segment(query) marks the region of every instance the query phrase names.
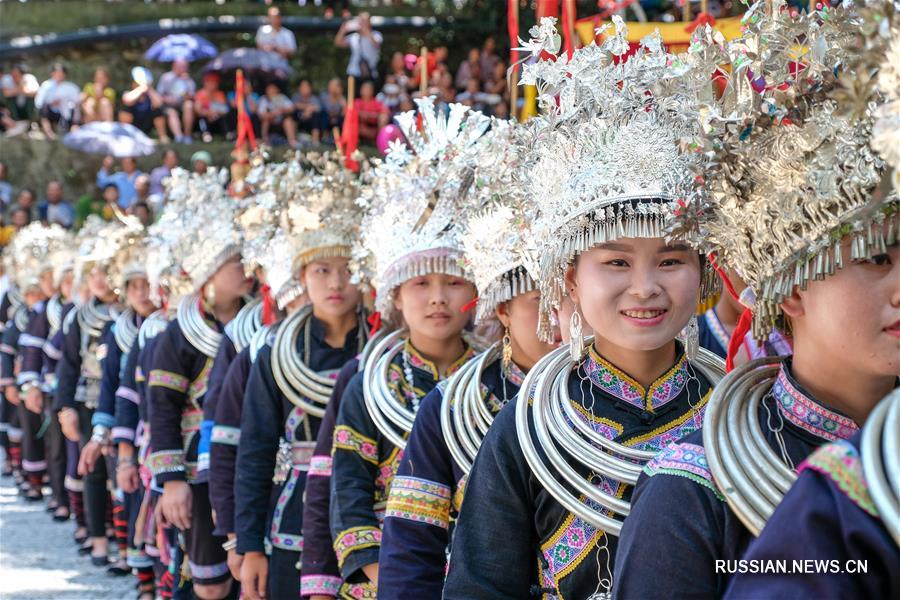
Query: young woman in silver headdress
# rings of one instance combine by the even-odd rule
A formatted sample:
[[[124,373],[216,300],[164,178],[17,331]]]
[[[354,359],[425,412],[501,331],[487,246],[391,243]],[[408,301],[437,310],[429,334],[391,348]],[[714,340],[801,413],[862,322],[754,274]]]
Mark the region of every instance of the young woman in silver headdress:
[[[443,586],[452,527],[462,502],[466,477],[484,434],[497,413],[516,396],[527,371],[556,345],[537,338],[540,292],[525,265],[532,266],[527,246],[530,238],[526,215],[534,215],[534,207],[518,197],[513,176],[522,159],[515,146],[517,127],[498,122],[474,146],[473,188],[465,193],[490,207],[471,217],[460,215],[466,222],[463,238],[465,264],[472,270],[479,293],[475,326],[499,325],[503,338],[429,393],[422,402],[388,498],[379,565],[379,598],[439,597]],[[462,172],[469,167],[459,158]]]
[[[748,105],[736,108],[726,100],[724,108],[713,105],[703,111],[718,126],[717,114],[741,120],[712,131],[710,148],[719,168],[708,172],[709,200],[684,206],[675,234],[719,255],[743,277],[753,291],[752,334],[760,341],[776,326],[792,333],[794,357],[759,359],[732,370],[712,394],[702,430],[669,447],[647,464],[635,491],[632,512],[624,526],[616,564],[615,593],[618,598],[721,597],[751,539],[760,532],[796,477],[796,468],[820,446],[854,436],[878,402],[897,385],[900,368],[900,248],[897,240],[899,203],[895,194],[879,190],[885,164],[871,149],[873,111],[884,101],[874,85],[851,99],[845,91],[864,72],[871,72],[877,46],[862,42],[857,9],[849,5],[794,18],[776,1],[770,12],[761,4],[750,28],[721,55],[733,58],[729,86],[733,91],[748,85],[748,66],[759,79],[755,89],[745,89]],[[791,44],[801,38],[819,51],[802,57],[803,87],[793,88],[798,65]],[[795,556],[813,556],[822,549],[800,547],[802,539],[781,539]],[[765,58],[751,67],[742,60],[747,48]]]
[[[312,167],[289,162],[288,171],[300,170],[298,178],[281,182],[290,201],[283,206],[285,246],[276,258],[279,262],[289,258],[289,277],[296,276],[310,303],[291,314],[273,330],[271,339],[260,348],[251,367],[240,415],[240,430],[216,430],[239,438],[234,477],[234,529],[237,553],[244,555],[240,570],[243,594],[249,598],[295,598],[300,596],[300,567],[303,556],[302,520],[305,486],[318,430],[339,369],[361,351],[367,339],[361,293],[348,267],[351,251],[349,241],[357,237],[361,215],[355,204],[358,194],[356,176],[341,164],[342,157],[338,156],[311,157]],[[272,548],[266,557],[266,544]]]
[[[165,211],[171,211],[172,228],[181,235],[174,241],[172,255],[189,277],[191,293],[179,301],[176,316],[156,342],[148,376],[150,408],[150,454],[145,461],[157,484],[163,488],[156,515],[183,534],[194,593],[202,599],[219,600],[232,594],[232,583],[223,547],[224,538],[214,535],[207,485],[197,480],[199,432],[209,373],[226,325],[238,313],[253,282],[245,275],[240,259],[241,241],[233,222],[234,200],[226,196],[218,171],[212,170],[203,175],[189,175],[182,171],[174,172]]]
[[[629,497],[642,463],[667,444],[697,429],[722,364],[698,346],[694,319],[697,303],[708,296],[701,257],[685,244],[668,244],[664,231],[678,200],[698,193],[693,172],[699,158],[679,144],[696,130],[687,93],[691,80],[669,69],[674,62],[651,37],[622,65],[622,54],[630,49],[622,31],[608,35],[602,46],[577,50],[570,61],[539,61],[525,67],[522,80],[538,84],[546,113],[532,125],[532,160],[525,161],[527,193],[538,209],[531,233],[540,255],[541,322],[539,332],[546,337],[550,310],[566,289],[575,309],[570,321],[571,342],[545,356],[527,373],[520,396],[497,416],[481,445],[470,474],[455,534],[443,597],[449,599],[608,598],[617,535],[629,511]],[[531,44],[535,53],[559,50],[552,19],[546,19]],[[596,332],[592,339],[583,337],[583,321]]]

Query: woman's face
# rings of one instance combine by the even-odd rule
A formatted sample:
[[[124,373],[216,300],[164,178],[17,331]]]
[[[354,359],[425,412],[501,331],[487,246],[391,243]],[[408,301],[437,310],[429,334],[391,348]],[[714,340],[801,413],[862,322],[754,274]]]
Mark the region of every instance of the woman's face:
[[[395,308],[401,312],[406,323],[412,334],[434,340],[448,340],[459,334],[469,321],[469,314],[461,309],[475,298],[476,291],[474,285],[463,278],[437,273],[413,278],[401,284],[397,290],[394,302]]]
[[[59,287],[59,291],[61,296],[66,299],[71,299],[72,295],[72,290],[74,279],[74,272],[71,270],[67,270],[63,275]]]
[[[105,269],[101,267],[95,266],[90,271],[87,280],[88,288],[90,295],[99,299],[103,299],[109,296],[112,291],[107,273]]]
[[[44,271],[41,275],[39,284],[41,292],[44,298],[49,298],[53,295],[55,291],[53,279],[53,271],[52,269]]]
[[[894,244],[883,254],[865,260],[852,262],[845,260],[844,267],[822,280],[810,282],[805,291],[797,289],[782,304],[783,311],[789,317],[795,343],[795,352],[819,352],[823,359],[806,361],[812,364],[830,364],[837,360],[855,371],[876,376],[900,375],[900,245]],[[850,256],[850,241],[847,237],[843,243],[843,256]]]
[[[537,333],[540,300],[541,296],[540,291],[536,290],[516,296],[511,300],[498,306],[496,310],[497,317],[508,331],[513,351],[512,357],[514,362],[525,370],[529,369],[542,357],[556,347],[557,343],[545,343],[538,338]]]
[[[669,245],[661,238],[623,238],[612,242],[599,245],[581,254],[566,276],[572,299],[579,307],[583,317],[598,337],[615,346],[634,351],[657,350],[673,340],[695,314],[700,284],[700,263],[698,254],[686,245],[676,244]]]
[[[152,313],[156,308],[150,300],[150,286],[147,277],[134,277],[127,282],[126,287],[126,299],[128,306],[140,315],[145,317]]]
[[[214,288],[216,303],[222,302],[227,303],[232,302],[249,293],[252,287],[252,279],[247,277],[244,271],[240,256],[236,255],[224,263],[208,282],[215,287]]]
[[[360,302],[361,296],[357,286],[351,283],[351,273],[348,267],[348,258],[334,257],[311,262],[305,266],[301,274],[301,282],[317,317],[341,317],[355,310]]]

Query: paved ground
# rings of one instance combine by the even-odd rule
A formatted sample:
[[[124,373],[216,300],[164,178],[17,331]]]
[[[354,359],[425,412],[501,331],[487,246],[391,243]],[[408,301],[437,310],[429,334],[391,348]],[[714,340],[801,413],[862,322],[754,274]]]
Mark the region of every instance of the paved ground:
[[[75,523],[59,523],[52,521],[49,514],[45,512],[43,503],[27,503],[17,495],[11,478],[5,478],[0,481],[0,599],[5,600],[129,600],[136,597],[134,577],[109,577],[103,568],[93,567],[87,557],[79,556],[71,536]]]

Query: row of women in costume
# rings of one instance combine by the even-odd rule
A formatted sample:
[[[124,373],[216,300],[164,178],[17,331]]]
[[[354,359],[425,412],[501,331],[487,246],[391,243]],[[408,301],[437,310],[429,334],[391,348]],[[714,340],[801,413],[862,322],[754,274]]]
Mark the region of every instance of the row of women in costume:
[[[110,383],[117,401],[111,414],[98,409],[79,462],[98,470],[94,444],[117,443],[117,489],[132,496],[127,544],[157,570],[156,593],[214,598],[420,598],[891,597],[900,593],[900,394],[900,202],[893,168],[900,166],[900,23],[890,4],[828,7],[801,16],[777,0],[750,8],[741,37],[727,42],[708,27],[697,29],[689,54],[669,55],[656,35],[630,46],[621,20],[596,44],[562,56],[552,18],[534,28],[521,80],[537,87],[543,114],[522,125],[492,120],[461,105],[439,113],[428,98],[396,120],[405,136],[382,161],[310,154],[256,167],[228,196],[215,175],[173,174],[163,216],[146,234],[145,280],[178,309],[147,314],[114,382],[105,383],[110,352],[101,353],[100,399]],[[756,573],[745,565],[811,560],[866,561],[866,571]],[[76,346],[84,361],[98,352]]]

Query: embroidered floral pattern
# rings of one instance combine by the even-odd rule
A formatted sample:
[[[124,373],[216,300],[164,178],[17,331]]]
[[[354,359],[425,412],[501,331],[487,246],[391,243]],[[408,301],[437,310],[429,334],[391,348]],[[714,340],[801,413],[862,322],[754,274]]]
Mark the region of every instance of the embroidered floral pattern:
[[[585,373],[592,382],[603,391],[619,399],[640,409],[653,411],[663,406],[677,397],[681,392],[689,378],[686,357],[682,354],[678,362],[666,373],[659,378],[646,390],[632,378],[604,359],[591,347],[588,358],[584,363]]]
[[[711,388],[704,397],[697,403],[692,411],[684,414],[676,420],[669,422],[650,432],[633,438],[628,441],[628,445],[643,450],[658,452],[696,431],[702,427],[704,414],[708,400],[712,392]]]
[[[460,510],[464,497],[469,474],[464,474],[457,483],[453,498],[452,508],[457,514]]]
[[[363,583],[345,583],[340,587],[339,596],[342,600],[375,600],[377,597],[377,590],[375,585],[368,581]]]
[[[825,445],[819,448],[800,465],[798,472],[802,472],[807,469],[815,471],[823,475],[834,483],[853,503],[872,516],[878,518],[879,514],[876,506],[870,495],[863,472],[862,464],[858,450],[849,442],[843,440],[838,442]]]
[[[704,448],[698,445],[685,443],[672,443],[644,466],[644,472],[649,476],[660,474],[665,474],[685,477],[711,490],[723,502],[724,498],[715,485],[706,457]]]
[[[127,400],[135,404],[140,404],[141,400],[140,395],[134,390],[130,388],[123,385],[120,385],[115,394],[116,396]]]
[[[598,417],[587,412],[581,404],[570,400],[579,418],[596,432],[606,438],[611,440],[614,439],[622,433],[623,429],[622,425],[603,417]],[[564,413],[567,422],[571,424],[568,414]]]
[[[178,392],[185,393],[190,385],[188,379],[180,374],[164,370],[154,369],[149,374],[149,386],[164,387]]]
[[[340,567],[352,552],[372,547],[378,547],[381,545],[382,533],[378,527],[365,526],[354,527],[341,532],[337,535],[333,545]]]
[[[175,472],[181,472],[185,470],[184,458],[182,450],[171,450],[167,451],[162,451],[151,453],[147,458],[144,465],[149,469],[154,476],[164,473]]]
[[[436,526],[446,529],[449,525],[450,501],[451,491],[449,487],[429,480],[412,477],[396,477],[392,483],[386,510],[386,517],[393,517]]]
[[[772,396],[776,399],[779,410],[783,416],[795,425],[818,437],[831,441],[850,438],[858,429],[857,425],[850,419],[824,407],[805,395],[791,382],[783,365],[771,392]]]
[[[199,565],[189,560],[189,565],[192,577],[198,581],[215,579],[228,573],[229,569],[227,563],[225,562],[212,565]]]
[[[311,458],[309,467],[308,476],[315,476],[330,477],[332,474],[332,469],[333,459],[329,456],[324,456],[316,455]]]
[[[211,436],[211,442],[226,445],[236,446],[239,444],[241,432],[239,428],[221,425],[214,425]]]
[[[321,575],[307,575],[301,577],[301,588],[300,593],[301,597],[306,597],[316,595],[337,596],[342,582],[340,577]]]
[[[365,460],[374,464],[378,465],[378,452],[377,443],[372,439],[364,436],[349,426],[343,425],[339,425],[335,428],[334,437],[334,445],[335,449],[341,449],[356,453]]]
[[[207,358],[201,371],[195,379],[190,385],[190,398],[195,401],[196,401],[204,396],[207,390],[207,385],[213,361],[212,359]]]

